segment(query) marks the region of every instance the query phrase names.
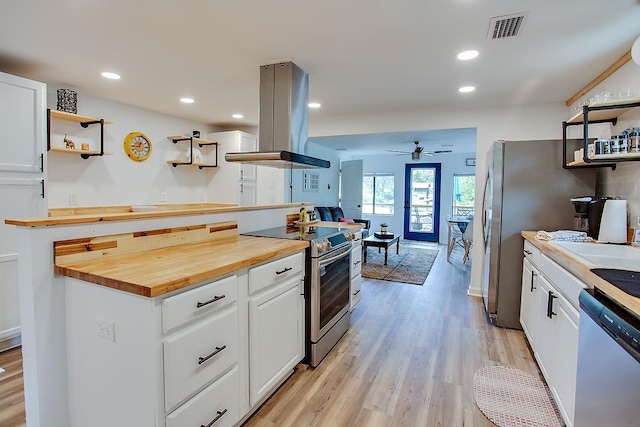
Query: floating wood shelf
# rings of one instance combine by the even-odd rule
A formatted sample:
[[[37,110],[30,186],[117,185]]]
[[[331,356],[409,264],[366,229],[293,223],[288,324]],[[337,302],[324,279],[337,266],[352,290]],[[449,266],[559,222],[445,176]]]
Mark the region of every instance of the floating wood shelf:
[[[589,156],[577,161],[568,162],[567,143],[567,128],[573,126],[582,126],[583,130],[582,144],[582,148],[585,154],[588,152],[589,136],[589,124],[609,123],[615,126],[619,116],[632,109],[640,107],[640,98],[628,98],[610,101],[596,102],[582,107],[582,112],[572,117],[567,121],[562,122],[563,160],[562,166],[566,169],[577,168],[611,167],[614,171],[618,162],[635,161],[640,161],[640,153],[630,153],[604,154]]]
[[[188,162],[177,160],[172,160],[166,161],[174,167],[181,165],[196,166],[200,169],[207,168],[214,168],[218,167],[218,150],[219,142],[203,139],[191,136],[179,135],[173,135],[166,137],[175,144],[179,142],[189,141],[189,158],[193,159],[193,144],[196,143],[199,147],[208,146],[215,146],[215,163],[198,163],[190,161]]]
[[[640,98],[629,98],[626,99],[602,102],[595,102],[589,105],[588,118],[589,122],[609,121],[614,119],[636,107],[640,102]],[[584,113],[580,112],[570,118],[567,122],[569,124],[579,124],[584,122]],[[596,108],[609,108],[600,110]]]
[[[200,163],[192,163],[179,160],[168,160],[167,163],[170,164],[175,167],[179,165],[197,166],[199,169],[208,168],[214,168],[218,166],[216,164]]]
[[[86,122],[100,122],[101,119],[96,118],[87,116],[77,115],[79,114],[70,113],[62,111],[54,110],[50,110],[50,114],[52,118],[60,119],[70,121],[81,123]],[[113,122],[105,120],[103,124],[113,124]]]
[[[71,154],[75,154],[86,155],[101,156],[100,151],[90,150],[73,149],[61,147],[51,147],[50,151]],[[111,155],[114,153],[108,152],[104,152],[103,155]]]
[[[113,124],[113,122],[102,119],[70,113],[62,111],[47,109],[47,150],[52,151],[72,153],[80,154],[81,158],[86,159],[95,156],[101,156],[105,154],[113,154],[104,152],[104,124]],[[100,124],[100,151],[90,150],[77,150],[58,147],[52,147],[51,142],[51,118],[59,119],[79,123],[84,129],[91,125]]]

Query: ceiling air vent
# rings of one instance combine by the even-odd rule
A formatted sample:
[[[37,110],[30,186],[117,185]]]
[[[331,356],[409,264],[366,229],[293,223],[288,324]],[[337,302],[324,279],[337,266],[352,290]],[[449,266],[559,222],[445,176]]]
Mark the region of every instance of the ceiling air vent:
[[[508,15],[491,18],[488,36],[488,40],[500,39],[517,36],[525,17],[526,13],[520,13],[518,14]]]

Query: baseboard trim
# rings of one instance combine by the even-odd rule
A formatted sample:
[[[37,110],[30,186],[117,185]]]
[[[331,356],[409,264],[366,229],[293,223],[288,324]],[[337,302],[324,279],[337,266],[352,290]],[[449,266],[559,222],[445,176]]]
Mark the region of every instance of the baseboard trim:
[[[0,341],[0,352],[3,352],[21,345],[21,335],[17,335],[17,336]]]

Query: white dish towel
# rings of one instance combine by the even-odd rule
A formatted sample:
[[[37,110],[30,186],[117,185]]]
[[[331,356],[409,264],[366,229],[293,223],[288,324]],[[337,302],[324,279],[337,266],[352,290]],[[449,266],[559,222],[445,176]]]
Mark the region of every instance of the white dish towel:
[[[555,241],[568,241],[585,242],[589,242],[593,240],[591,237],[587,236],[587,232],[568,230],[549,231],[537,231],[536,239],[542,240]]]

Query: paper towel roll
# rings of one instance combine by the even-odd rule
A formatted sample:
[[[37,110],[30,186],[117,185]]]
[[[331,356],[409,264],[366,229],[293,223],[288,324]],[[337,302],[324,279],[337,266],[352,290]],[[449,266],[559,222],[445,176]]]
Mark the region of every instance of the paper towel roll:
[[[627,239],[627,200],[607,200],[603,210],[598,238],[598,242],[605,243],[626,243]]]

